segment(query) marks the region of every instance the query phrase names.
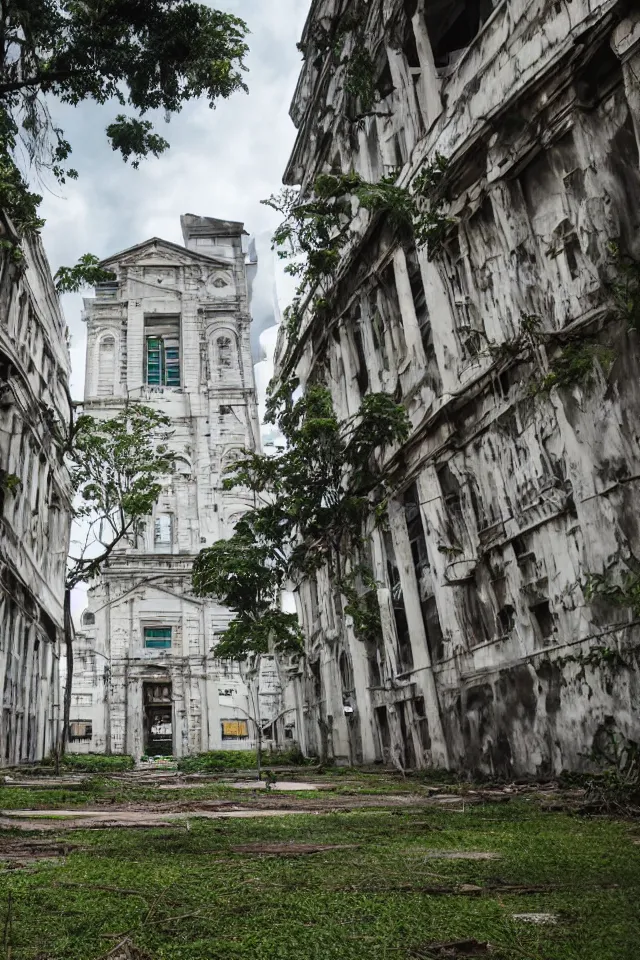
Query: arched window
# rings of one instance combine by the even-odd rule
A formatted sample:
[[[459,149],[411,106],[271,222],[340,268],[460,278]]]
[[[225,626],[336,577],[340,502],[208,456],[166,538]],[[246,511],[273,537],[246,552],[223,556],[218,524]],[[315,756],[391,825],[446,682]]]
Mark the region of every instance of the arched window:
[[[98,373],[97,396],[109,396],[114,394],[115,354],[115,338],[112,336],[106,336],[100,341],[98,359]]]
[[[85,611],[82,616],[82,624],[85,626],[90,626],[95,624],[95,615],[93,612]]]
[[[218,364],[220,368],[230,368],[232,365],[232,343],[230,338],[225,336],[217,338]]]

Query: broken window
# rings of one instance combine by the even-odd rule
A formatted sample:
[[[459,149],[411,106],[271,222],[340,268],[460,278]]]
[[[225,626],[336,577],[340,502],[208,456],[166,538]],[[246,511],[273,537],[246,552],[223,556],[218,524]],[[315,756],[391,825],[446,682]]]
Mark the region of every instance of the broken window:
[[[167,649],[171,647],[172,643],[172,627],[144,627],[144,646],[148,649]]]
[[[145,317],[145,332],[146,344],[145,367],[145,380],[148,385],[153,386],[179,387],[181,383],[180,370],[180,317]]]
[[[432,326],[426,298],[426,294],[416,248],[412,245],[406,252],[406,259],[415,312],[425,356],[426,364],[425,372],[429,385],[434,392],[439,395],[443,389],[434,346]]]
[[[74,720],[69,723],[69,741],[90,741],[92,738],[92,720]]]
[[[383,706],[375,708],[375,714],[379,737],[382,756],[386,758],[390,749],[391,742],[387,708]]]
[[[225,336],[217,338],[218,365],[222,368],[230,368],[232,365],[232,343],[230,338]]]
[[[530,611],[534,624],[541,639],[549,639],[555,631],[555,619],[551,611],[548,600],[543,600],[530,607]]]
[[[399,672],[404,672],[413,668],[413,656],[400,576],[395,556],[395,552],[391,535],[389,531],[384,531],[383,536],[385,552],[387,560],[387,573],[396,630]]]
[[[360,394],[363,397],[369,386],[369,379],[362,334],[360,325],[361,321],[360,309],[358,307],[353,318],[352,329],[353,340],[355,349],[357,369],[356,377]]]
[[[443,655],[443,636],[435,599],[431,573],[417,487],[414,482],[404,494],[403,500],[408,533],[419,594],[421,610],[429,649],[432,660],[440,660]]]
[[[396,708],[399,724],[402,741],[404,758],[404,767],[413,769],[416,765],[416,761],[413,740],[410,729],[408,728],[406,714],[406,704],[402,701],[396,702]]]
[[[498,0],[448,0],[438,0],[427,5],[426,16],[427,28],[433,52],[435,66],[444,72],[455,64],[465,50],[472,42],[493,11]]]
[[[484,605],[481,599],[477,583],[475,579],[463,585],[463,607],[467,630],[467,637],[470,648],[487,642],[492,638],[486,622]]]
[[[171,514],[160,514],[156,516],[154,527],[154,543],[160,545],[172,544],[172,533],[173,519]]]
[[[416,726],[423,752],[431,748],[431,741],[426,713],[425,701],[424,697],[416,697],[413,701],[413,707]]]
[[[106,336],[100,342],[99,347],[97,396],[102,397],[109,396],[114,394],[115,355],[115,338],[112,336]]]
[[[249,734],[247,721],[242,719],[221,720],[221,731],[223,740],[239,740],[248,739]]]

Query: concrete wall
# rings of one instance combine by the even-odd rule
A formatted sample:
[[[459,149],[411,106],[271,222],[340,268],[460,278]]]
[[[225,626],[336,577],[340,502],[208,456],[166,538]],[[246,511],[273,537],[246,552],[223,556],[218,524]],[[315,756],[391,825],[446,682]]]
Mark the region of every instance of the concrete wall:
[[[56,743],[59,731],[60,703],[58,688],[58,663],[63,627],[64,578],[70,527],[70,486],[62,455],[62,442],[69,418],[68,389],[69,365],[65,325],[42,244],[38,238],[22,241],[23,261],[15,264],[9,250],[0,250],[0,688],[4,691],[0,722],[0,765],[45,758]],[[3,240],[18,242],[10,221],[0,213],[0,234]]]
[[[89,595],[89,605],[82,618],[83,641],[77,649],[72,720],[91,720],[91,739],[70,742],[70,750],[125,752],[140,757],[145,751],[144,684],[170,685],[174,756],[178,757],[212,749],[244,749],[254,745],[255,732],[250,720],[246,739],[222,739],[222,722],[252,715],[245,684],[236,665],[219,661],[215,656],[216,638],[230,620],[230,612],[214,602],[192,596],[191,567],[199,550],[233,533],[234,525],[251,502],[240,492],[222,490],[223,472],[245,448],[255,450],[260,442],[250,343],[250,320],[243,224],[186,215],[182,219],[185,247],[152,239],[104,261],[117,275],[117,283],[99,288],[95,298],[84,300],[88,334],[85,409],[95,416],[113,415],[129,395],[166,414],[172,422],[169,443],[177,454],[176,471],[165,481],[162,492],[138,542],[115,551]],[[160,317],[179,317],[180,386],[150,386],[145,383],[145,324]],[[144,628],[171,628],[171,647],[165,650],[145,649]],[[168,523],[169,537],[158,543],[157,527]]]
[[[343,85],[358,33],[346,30],[340,66],[318,39],[337,27],[344,3],[315,2],[302,40],[307,55],[291,112],[300,133],[284,179],[309,196],[317,173],[355,170],[370,180],[399,166],[398,185],[407,186],[438,153],[448,159],[445,213],[453,220],[441,249],[431,258],[385,218],[359,211],[332,290],[336,305],[333,321],[316,328],[310,311],[295,342],[280,334],[277,362],[279,375],[324,376],[341,417],[355,413],[365,390],[386,390],[404,403],[412,423],[411,439],[401,451],[390,451],[404,478],[389,508],[388,531],[372,530],[371,555],[381,613],[380,641],[367,649],[337,612],[325,570],[299,590],[299,609],[307,637],[307,662],[295,681],[306,710],[308,749],[333,755],[339,762],[389,760],[401,766],[447,766],[506,775],[580,769],[606,729],[638,740],[638,629],[632,611],[585,599],[586,575],[603,572],[618,580],[637,565],[640,461],[636,424],[640,415],[638,336],[613,307],[611,281],[621,274],[609,245],[616,240],[624,254],[640,260],[640,17],[624,2],[575,0],[569,5],[527,0],[466,6],[484,11],[462,49],[450,50],[441,31],[454,4],[371,2],[360,10],[380,93],[372,111],[356,120]],[[587,377],[543,393],[532,391],[567,345],[592,343],[597,357]],[[522,349],[523,321],[535,315],[542,331],[532,349]]]

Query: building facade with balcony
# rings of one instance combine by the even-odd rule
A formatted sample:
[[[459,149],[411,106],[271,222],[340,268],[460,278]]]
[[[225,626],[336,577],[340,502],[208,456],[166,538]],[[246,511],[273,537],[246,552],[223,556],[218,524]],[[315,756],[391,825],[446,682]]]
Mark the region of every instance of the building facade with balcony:
[[[345,763],[385,759],[402,767],[447,767],[507,776],[579,769],[613,737],[640,741],[637,603],[625,601],[625,584],[633,582],[639,568],[640,448],[636,429],[640,418],[640,16],[635,5],[614,0],[579,0],[559,5],[540,0],[313,0],[301,45],[305,59],[291,112],[299,134],[284,179],[309,200],[318,174],[356,172],[369,183],[388,177],[411,192],[419,175],[444,158],[436,212],[441,218],[440,244],[427,250],[389,215],[354,207],[350,238],[323,297],[332,303],[331,317],[314,315],[312,290],[300,329],[289,337],[281,327],[276,375],[329,384],[340,417],[354,415],[366,391],[385,391],[404,404],[411,422],[410,440],[388,455],[404,477],[389,505],[387,527],[372,530],[370,548],[381,621],[378,643],[363,644],[337,610],[326,569],[300,587],[298,602],[308,655],[297,681],[306,716],[306,748]],[[594,580],[619,592],[617,606],[600,598]]]
[[[232,534],[234,525],[249,505],[238,492],[222,489],[223,472],[244,449],[258,449],[260,440],[250,340],[250,284],[256,267],[241,223],[188,215],[181,217],[184,247],[154,238],[106,259],[102,265],[116,274],[113,282],[98,286],[95,297],[86,299],[87,347],[85,412],[97,417],[113,416],[128,398],[141,401],[171,418],[169,443],[177,455],[175,472],[165,480],[161,495],[136,546],[126,545],[113,552],[89,596],[76,647],[69,749],[79,751],[181,756],[219,748],[244,749],[256,742],[253,719],[258,711],[236,665],[219,661],[215,656],[216,636],[226,626],[231,614],[213,600],[194,597],[191,587],[191,564],[201,549]]]

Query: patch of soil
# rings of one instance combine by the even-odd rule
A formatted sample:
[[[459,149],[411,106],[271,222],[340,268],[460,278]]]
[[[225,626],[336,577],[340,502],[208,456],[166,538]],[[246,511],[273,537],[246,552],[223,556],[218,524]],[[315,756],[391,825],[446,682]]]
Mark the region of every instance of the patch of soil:
[[[457,958],[457,960],[465,960],[472,957],[486,956],[493,952],[488,942],[480,942],[475,939],[469,940],[428,944],[410,952],[410,956],[418,960],[432,960],[432,958]]]
[[[229,847],[230,852],[244,854],[288,857],[319,853],[338,850],[353,849],[359,849],[358,844],[338,845],[332,844],[318,845],[299,843],[255,843]]]

